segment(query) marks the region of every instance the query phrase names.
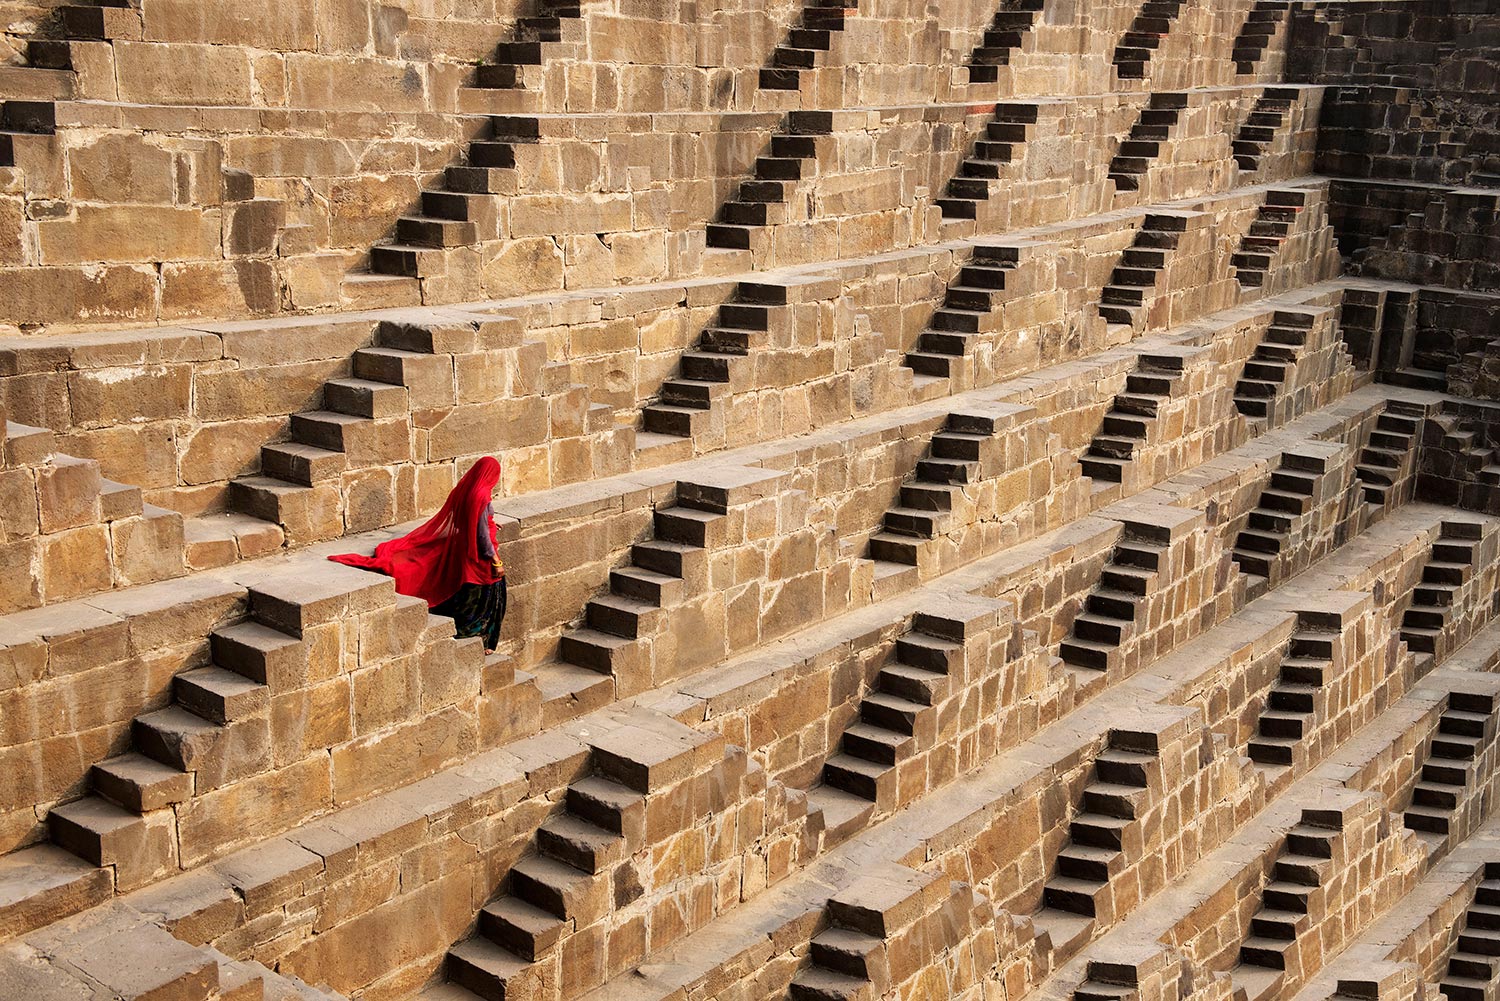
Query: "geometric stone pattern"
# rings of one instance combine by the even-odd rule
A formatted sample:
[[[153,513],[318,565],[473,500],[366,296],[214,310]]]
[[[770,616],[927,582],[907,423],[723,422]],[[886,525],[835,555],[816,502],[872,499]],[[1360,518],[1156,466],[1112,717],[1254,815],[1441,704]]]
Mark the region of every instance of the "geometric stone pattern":
[[[0,997],[44,1001],[721,1001],[956,998],[1065,1001],[1491,1001],[1500,995],[1500,259],[1496,12],[1475,0],[1147,2],[824,0],[779,5],[626,0],[341,3],[16,0],[0,30],[0,778]],[[433,512],[479,455],[505,463],[494,506],[511,605],[494,654],[381,577],[323,559],[385,540]]]

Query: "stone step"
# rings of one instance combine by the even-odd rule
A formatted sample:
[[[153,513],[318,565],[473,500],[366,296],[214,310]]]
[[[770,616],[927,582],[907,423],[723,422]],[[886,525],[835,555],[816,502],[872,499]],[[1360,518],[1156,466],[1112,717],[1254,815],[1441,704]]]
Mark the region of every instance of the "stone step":
[[[310,486],[337,479],[348,467],[348,458],[343,452],[297,442],[285,442],[263,446],[261,452],[261,467],[266,476],[304,486]]]
[[[810,941],[810,956],[816,966],[855,978],[870,979],[875,973],[882,961],[885,942],[882,938],[849,928],[834,927],[823,930]]]
[[[113,878],[110,870],[88,862],[62,847],[50,844],[41,844],[0,855],[0,926],[7,936],[19,937],[106,901],[113,894]]]
[[[1100,882],[1064,876],[1055,876],[1045,884],[1043,900],[1044,906],[1088,917],[1094,916],[1096,912],[1096,897],[1104,887]]]
[[[487,904],[479,913],[479,931],[484,938],[523,959],[532,962],[543,959],[553,950],[569,927],[569,923],[519,898],[507,896]]]
[[[1448,833],[1451,820],[1449,812],[1443,809],[1435,809],[1412,805],[1403,813],[1403,824],[1409,829],[1437,835],[1444,835]]]
[[[599,776],[577,780],[569,786],[566,795],[566,804],[569,812],[597,828],[625,838],[627,843],[642,834],[645,814],[645,796],[621,784]]]
[[[305,673],[305,651],[299,639],[256,621],[246,621],[217,629],[210,636],[212,656],[215,665],[239,674],[257,683],[267,685],[275,692],[299,680]]]
[[[1095,814],[1084,814],[1076,817],[1070,822],[1069,833],[1073,843],[1114,850],[1123,850],[1124,834],[1132,820]]]
[[[589,899],[595,888],[590,875],[555,859],[533,855],[521,859],[511,868],[508,879],[512,895],[560,919],[584,922],[591,910]]]
[[[917,749],[915,738],[910,735],[886,728],[865,723],[854,723],[844,731],[841,744],[844,752],[848,755],[881,765],[894,765],[914,754]]]
[[[540,825],[537,831],[537,849],[541,854],[562,862],[584,873],[597,874],[624,856],[625,843],[620,834],[600,827],[581,817],[567,812],[549,818]]]
[[[507,991],[507,984],[526,982],[531,976],[528,962],[512,952],[482,937],[472,937],[449,949],[446,960],[446,973],[451,982],[472,992],[486,1001],[505,1001],[518,995],[518,990]]]
[[[1097,781],[1085,787],[1082,800],[1082,808],[1089,813],[1125,819],[1132,819],[1138,816],[1150,800],[1149,788],[1121,785]]]
[[[934,711],[932,707],[908,700],[892,693],[878,692],[867,695],[860,705],[860,716],[867,723],[906,735],[914,735],[921,720]]]
[[[222,728],[183,707],[174,705],[158,711],[140,716],[133,721],[132,736],[138,750],[157,761],[184,771],[193,771],[199,762],[211,752],[224,733]]]
[[[193,775],[135,752],[130,752],[94,765],[90,771],[90,786],[95,794],[137,815],[187,801],[193,794],[194,784]]]
[[[681,543],[702,548],[711,548],[723,542],[722,533],[726,525],[725,515],[680,506],[658,510],[654,513],[655,532],[657,539]]]
[[[214,666],[191,670],[177,675],[173,678],[173,693],[177,703],[207,721],[222,725],[264,712],[270,705],[270,690],[268,686],[253,681],[238,673]]]
[[[560,639],[558,655],[564,662],[588,669],[604,675],[614,675],[616,660],[624,655],[634,644],[633,640],[590,628],[581,628],[564,633]]]
[[[879,675],[880,689],[910,701],[926,705],[937,705],[948,694],[949,686],[946,674],[902,663],[887,665]]]
[[[1124,870],[1126,863],[1124,853],[1117,850],[1081,844],[1068,844],[1057,856],[1057,873],[1062,876],[1097,883],[1103,883]]]
[[[631,559],[635,567],[661,576],[682,579],[686,588],[686,581],[706,579],[707,555],[704,547],[688,543],[659,538],[634,544],[631,549]]]
[[[98,796],[88,797],[55,807],[46,814],[49,833],[54,843],[97,867],[114,864],[125,853],[137,851],[142,840],[140,833],[145,823],[141,817]]]
[[[590,600],[585,608],[585,622],[589,628],[615,636],[632,639],[653,634],[659,628],[663,615],[661,605],[618,594],[605,594]]]
[[[790,1001],[871,1001],[875,998],[870,980],[814,966],[799,971],[792,980],[789,987]]]
[[[823,769],[823,781],[828,785],[877,804],[882,803],[894,795],[896,773],[893,764],[850,753],[839,753],[828,757]]]
[[[1286,967],[1286,952],[1292,942],[1252,935],[1241,944],[1239,956],[1240,962],[1248,965],[1283,971]]]
[[[956,642],[919,632],[912,632],[898,638],[896,648],[897,659],[903,664],[946,675],[952,667],[955,658],[962,656],[963,646]]]
[[[651,606],[664,607],[680,603],[684,596],[684,582],[682,578],[639,566],[628,566],[610,571],[610,589],[618,595],[636,600]]]

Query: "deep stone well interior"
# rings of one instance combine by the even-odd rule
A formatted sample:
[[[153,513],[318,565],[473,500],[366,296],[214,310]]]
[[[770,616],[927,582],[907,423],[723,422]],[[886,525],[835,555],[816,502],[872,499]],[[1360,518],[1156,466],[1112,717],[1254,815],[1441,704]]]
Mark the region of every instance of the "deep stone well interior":
[[[0,1001],[1422,1001],[1500,1001],[1500,6],[1472,0],[0,0]],[[397,578],[327,560],[410,533],[486,455],[504,467],[490,508],[509,601],[497,647]]]

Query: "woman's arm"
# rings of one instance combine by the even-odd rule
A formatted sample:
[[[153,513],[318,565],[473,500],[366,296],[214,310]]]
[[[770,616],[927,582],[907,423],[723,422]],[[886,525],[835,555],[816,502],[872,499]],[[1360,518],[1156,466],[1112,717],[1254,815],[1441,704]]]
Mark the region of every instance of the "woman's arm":
[[[476,539],[480,558],[488,562],[494,562],[497,556],[490,528],[494,518],[491,504],[486,504],[481,510],[476,528]]]

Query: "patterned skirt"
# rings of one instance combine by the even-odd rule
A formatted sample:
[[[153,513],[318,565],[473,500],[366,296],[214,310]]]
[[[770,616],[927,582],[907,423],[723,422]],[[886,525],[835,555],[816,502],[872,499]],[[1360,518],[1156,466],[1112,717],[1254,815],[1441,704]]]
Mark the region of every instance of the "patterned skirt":
[[[456,626],[456,636],[460,638],[479,636],[483,638],[485,650],[490,651],[497,647],[507,603],[506,580],[502,577],[498,582],[489,585],[465,584],[450,598],[431,609],[432,613],[453,618]]]

